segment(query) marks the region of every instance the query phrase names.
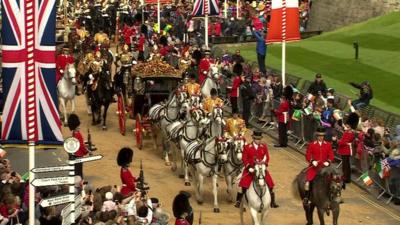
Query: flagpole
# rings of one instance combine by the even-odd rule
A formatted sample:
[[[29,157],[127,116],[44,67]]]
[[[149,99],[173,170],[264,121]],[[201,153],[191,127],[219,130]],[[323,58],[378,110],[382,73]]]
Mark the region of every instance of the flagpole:
[[[224,10],[224,17],[226,20],[227,16],[228,6],[227,0],[224,0],[224,7],[225,5]]]
[[[161,32],[160,16],[160,7],[161,9],[160,4],[160,0],[158,0],[157,3],[157,16],[158,30],[158,34],[162,33]]]
[[[236,16],[238,20],[239,18],[240,11],[239,6],[240,0],[237,0],[236,7]]]
[[[286,12],[287,14],[286,7],[286,0],[282,0],[282,83],[283,87],[285,87],[286,81],[285,77],[286,73],[285,71],[286,69]]]
[[[282,40],[282,83],[283,87],[285,87],[286,81],[285,77],[286,73],[285,71],[286,69],[286,40]]]
[[[28,145],[29,151],[29,182],[30,180],[29,187],[29,225],[35,225],[35,188],[32,184],[31,182],[34,180],[34,174],[32,171],[33,168],[35,168],[35,142],[29,142],[29,147]]]
[[[208,33],[208,13],[206,13],[205,18],[205,45],[207,49],[208,47],[209,40]]]

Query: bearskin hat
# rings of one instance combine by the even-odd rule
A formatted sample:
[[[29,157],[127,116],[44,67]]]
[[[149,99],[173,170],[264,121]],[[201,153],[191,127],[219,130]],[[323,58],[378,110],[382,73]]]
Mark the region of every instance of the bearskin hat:
[[[189,202],[190,194],[186,192],[182,191],[174,198],[173,205],[173,213],[176,218],[180,218],[183,213],[188,212],[191,210],[191,207]]]
[[[120,166],[125,166],[132,162],[133,154],[133,150],[131,148],[125,147],[119,151],[119,152],[117,156],[117,164]]]
[[[286,100],[290,100],[292,98],[293,94],[293,88],[289,85],[288,85],[284,88],[283,95],[286,99]]]
[[[243,67],[241,63],[235,63],[233,67],[233,70],[232,70],[234,74],[239,75],[243,74]]]
[[[146,34],[148,33],[148,27],[144,24],[142,24],[140,29],[141,33]]]
[[[200,50],[196,49],[197,50],[194,50],[192,54],[192,58],[196,60],[196,62],[200,62],[201,58],[202,58],[202,54]]]
[[[358,125],[359,121],[359,116],[358,114],[353,112],[354,113],[350,113],[346,120],[345,124],[349,125],[351,128],[352,129],[356,129]]]
[[[216,89],[214,88],[213,87],[210,91],[210,95],[212,96],[216,96],[218,93]]]
[[[168,41],[166,35],[165,37],[164,35],[160,37],[159,41],[161,45],[166,46],[168,45]]]
[[[76,129],[80,124],[80,122],[79,118],[76,114],[72,114],[68,117],[68,121],[67,121],[69,129],[72,131]]]

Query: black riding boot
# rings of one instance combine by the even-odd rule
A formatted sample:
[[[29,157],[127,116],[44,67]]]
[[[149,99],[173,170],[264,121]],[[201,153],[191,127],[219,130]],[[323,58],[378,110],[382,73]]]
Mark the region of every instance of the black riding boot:
[[[245,195],[247,189],[244,189],[243,187],[242,192],[243,193],[238,192],[237,194],[235,206],[236,208],[240,208],[240,205],[244,195]]]
[[[272,208],[277,208],[280,206],[276,204],[275,198],[275,194],[273,190],[271,190],[270,193],[271,197],[271,201],[270,206]]]

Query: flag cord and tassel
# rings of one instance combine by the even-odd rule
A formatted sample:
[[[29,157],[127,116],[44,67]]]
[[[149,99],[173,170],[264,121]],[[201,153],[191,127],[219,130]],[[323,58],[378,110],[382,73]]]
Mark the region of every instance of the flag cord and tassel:
[[[282,0],[282,84],[284,88],[286,85],[286,0]]]
[[[157,0],[157,16],[158,30],[158,34],[162,33],[161,32],[160,16],[160,12],[161,8],[160,0]]]

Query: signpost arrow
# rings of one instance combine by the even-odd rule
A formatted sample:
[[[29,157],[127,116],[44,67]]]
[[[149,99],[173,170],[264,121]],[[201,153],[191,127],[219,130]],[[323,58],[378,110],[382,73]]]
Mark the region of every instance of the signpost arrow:
[[[99,160],[103,158],[103,156],[101,155],[94,155],[96,156],[92,156],[81,158],[75,159],[74,162],[76,163],[80,163],[92,161]]]
[[[61,212],[61,217],[64,218],[65,218],[71,213],[72,205],[71,203],[69,204],[63,208]]]
[[[39,204],[43,207],[49,207],[51,206],[63,204],[74,201],[76,196],[68,194],[67,195],[63,195],[50,198],[42,199]]]
[[[73,177],[54,177],[50,178],[47,178],[33,179],[31,183],[33,186],[38,187],[44,186],[61,185],[74,184],[75,182],[75,178]]]
[[[60,165],[62,166],[45,167],[37,168],[32,169],[31,172],[36,173],[54,172],[64,171],[73,170],[74,170],[74,166],[64,165]]]

